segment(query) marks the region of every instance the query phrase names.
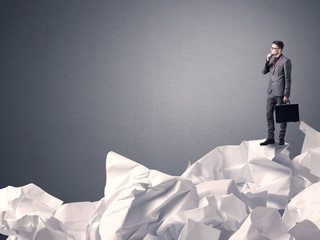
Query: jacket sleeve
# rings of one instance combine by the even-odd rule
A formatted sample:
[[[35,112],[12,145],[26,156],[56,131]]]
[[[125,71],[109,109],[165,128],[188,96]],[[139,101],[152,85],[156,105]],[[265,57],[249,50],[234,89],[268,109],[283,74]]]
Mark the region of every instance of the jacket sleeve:
[[[269,72],[270,70],[270,63],[269,65],[270,61],[266,61],[264,66],[262,70],[262,74],[265,74]]]
[[[292,67],[291,60],[289,59],[285,62],[284,66],[285,82],[284,96],[290,97],[291,83],[291,73]]]

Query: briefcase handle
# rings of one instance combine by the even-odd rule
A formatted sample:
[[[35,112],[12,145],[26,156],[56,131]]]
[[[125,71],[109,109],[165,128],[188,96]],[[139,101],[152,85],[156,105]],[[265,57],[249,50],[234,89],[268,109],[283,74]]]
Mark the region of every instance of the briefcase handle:
[[[278,104],[275,105],[282,105],[291,104],[290,100],[289,99],[286,103]]]

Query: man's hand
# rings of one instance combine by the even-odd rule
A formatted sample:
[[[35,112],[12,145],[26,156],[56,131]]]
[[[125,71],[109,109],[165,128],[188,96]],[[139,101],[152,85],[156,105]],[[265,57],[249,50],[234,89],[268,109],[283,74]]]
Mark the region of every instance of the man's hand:
[[[270,53],[267,55],[267,59],[265,59],[269,62],[272,56],[272,53]]]
[[[285,96],[283,98],[283,102],[285,103],[289,102],[289,98]]]

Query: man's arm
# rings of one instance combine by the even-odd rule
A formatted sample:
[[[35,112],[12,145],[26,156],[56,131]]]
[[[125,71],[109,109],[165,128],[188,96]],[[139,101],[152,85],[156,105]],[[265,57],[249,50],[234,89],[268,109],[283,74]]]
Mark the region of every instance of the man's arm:
[[[272,56],[272,55],[270,52],[267,56],[267,57],[264,67],[262,71],[262,74],[265,74],[269,72],[270,70],[270,66],[269,62],[270,64],[270,60]]]
[[[289,58],[284,64],[285,83],[284,96],[286,96],[288,98],[290,97],[291,85],[291,74],[292,66],[291,61]]]

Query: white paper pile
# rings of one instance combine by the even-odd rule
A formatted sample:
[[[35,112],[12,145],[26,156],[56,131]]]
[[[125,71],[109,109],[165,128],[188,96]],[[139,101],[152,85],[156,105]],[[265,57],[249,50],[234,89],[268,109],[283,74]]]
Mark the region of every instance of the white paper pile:
[[[301,154],[295,157],[293,160],[294,163],[297,167],[299,170],[299,166],[302,166],[309,170],[311,174],[317,176],[319,181],[320,173],[320,160],[319,162],[320,156],[320,133],[313,129],[309,126],[303,122],[301,122],[300,127],[301,131],[305,132],[305,137],[304,142],[302,148]],[[301,171],[305,170],[300,168]]]
[[[260,206],[263,202],[267,201],[267,206],[279,209],[284,209],[288,202],[290,196],[295,194],[304,189],[306,182],[302,177],[296,174],[296,170],[294,170],[287,150],[287,146],[270,145],[262,148],[259,144],[261,140],[257,141],[244,141],[238,146],[224,146],[216,148],[187,169],[187,171],[181,175],[190,180],[196,185],[203,182],[222,179],[232,179],[237,185],[239,189],[243,194],[250,209]]]
[[[53,222],[49,222],[57,209],[62,205],[62,201],[48,194],[38,187],[33,184],[30,184],[23,187],[16,188],[9,186],[6,188],[0,190],[0,233],[5,235],[16,236],[20,239],[42,239],[38,237],[44,232],[50,233],[50,225],[57,223]]]
[[[106,163],[107,179],[104,198],[97,202],[82,202],[65,204],[32,184],[19,188],[8,187],[0,190],[0,233],[8,235],[10,240],[37,239],[56,240],[60,239],[127,240],[192,240],[218,240],[230,239],[234,240],[273,239],[293,240],[306,239],[320,239],[320,183],[313,184],[305,178],[298,173],[308,167],[313,174],[318,174],[318,155],[320,144],[320,134],[302,122],[301,129],[307,134],[303,147],[302,154],[296,157],[293,165],[286,146],[273,145],[264,147],[259,146],[260,141],[245,141],[237,146],[223,146],[215,149],[193,164],[180,176],[171,176],[155,170],[151,170],[133,161],[113,152],[108,153]],[[282,219],[279,213],[280,209],[286,209]],[[317,170],[311,170],[314,165]]]
[[[312,221],[320,229],[320,182],[319,182],[312,185],[304,190],[291,200],[284,212],[283,219],[286,223],[288,227],[294,226],[297,222],[301,222],[306,219]]]
[[[272,208],[261,207],[257,207],[257,208],[253,210],[237,232],[233,234],[230,240],[265,240],[272,239],[291,240],[290,235],[288,232],[288,228],[282,220],[280,215],[276,209]]]

